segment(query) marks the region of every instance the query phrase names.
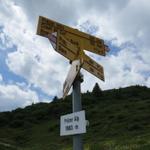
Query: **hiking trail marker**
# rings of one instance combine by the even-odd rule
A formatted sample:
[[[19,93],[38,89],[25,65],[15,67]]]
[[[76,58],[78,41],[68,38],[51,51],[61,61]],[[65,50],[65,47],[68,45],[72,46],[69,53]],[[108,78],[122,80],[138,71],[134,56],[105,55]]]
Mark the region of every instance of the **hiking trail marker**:
[[[73,135],[73,150],[83,150],[83,143],[81,134],[86,132],[85,121],[85,111],[80,111],[82,110],[81,97],[81,92],[80,85],[83,80],[83,76],[81,76],[80,71],[81,67],[82,68],[86,70],[98,78],[104,81],[104,72],[103,67],[91,58],[85,54],[84,50],[86,50],[99,55],[105,56],[107,51],[109,51],[109,50],[108,46],[104,44],[104,40],[70,27],[59,23],[41,16],[39,16],[39,18],[37,30],[37,34],[44,37],[48,38],[50,42],[55,50],[56,51],[68,59],[71,63],[71,67],[68,74],[63,86],[63,100],[67,95],[72,85],[73,89],[72,96],[72,109],[73,113],[63,116],[61,116],[61,126],[60,135]],[[78,122],[80,123],[75,125],[74,116],[78,116],[78,118],[83,121]],[[75,130],[74,126],[78,127],[77,126],[82,128],[82,130],[76,129]],[[72,120],[72,122],[68,122],[67,120]]]
[[[85,115],[85,111],[81,111],[77,112],[69,114],[62,116],[61,115],[60,123],[61,127],[60,125],[60,134],[61,136],[72,135],[84,133],[86,133],[86,124]]]

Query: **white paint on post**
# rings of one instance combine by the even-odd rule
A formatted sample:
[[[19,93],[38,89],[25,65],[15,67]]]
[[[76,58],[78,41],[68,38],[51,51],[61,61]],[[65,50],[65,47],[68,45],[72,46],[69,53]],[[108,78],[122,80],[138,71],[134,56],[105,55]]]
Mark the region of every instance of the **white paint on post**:
[[[65,136],[70,135],[81,134],[86,133],[86,126],[85,111],[83,111],[85,110],[69,114],[62,116],[61,115],[60,122],[60,136]]]

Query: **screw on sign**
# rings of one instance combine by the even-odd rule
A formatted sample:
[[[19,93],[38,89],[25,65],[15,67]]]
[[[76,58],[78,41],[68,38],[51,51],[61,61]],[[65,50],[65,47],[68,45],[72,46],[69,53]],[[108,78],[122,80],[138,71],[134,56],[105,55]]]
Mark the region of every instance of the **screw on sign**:
[[[86,50],[99,55],[104,56],[105,56],[109,49],[107,45],[105,45],[104,40],[93,36],[70,27],[54,21],[41,16],[40,15],[38,23],[37,34],[42,36],[48,38],[54,49],[56,51],[65,57],[71,62],[72,62],[71,67],[68,74],[63,86],[63,98],[65,98],[69,92],[71,86],[73,87],[72,98],[73,109],[73,113],[63,116],[61,116],[61,122],[60,135],[62,136],[69,135],[73,135],[73,150],[83,150],[83,147],[82,138],[81,134],[86,133],[86,128],[85,111],[80,111],[82,110],[81,99],[81,92],[80,85],[82,80],[81,79],[80,69],[82,68],[86,70],[98,78],[104,81],[104,71],[103,67],[91,58],[85,54],[84,50]]]

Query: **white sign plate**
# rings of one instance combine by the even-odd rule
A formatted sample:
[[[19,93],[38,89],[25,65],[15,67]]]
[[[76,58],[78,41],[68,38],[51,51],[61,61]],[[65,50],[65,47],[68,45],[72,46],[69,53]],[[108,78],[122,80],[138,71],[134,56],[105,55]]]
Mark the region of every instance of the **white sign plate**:
[[[80,66],[81,68],[80,64],[81,66],[80,61],[81,60],[74,60],[72,63],[71,67],[68,74],[63,86],[63,99],[66,97],[75,79],[77,75],[80,70]]]
[[[85,111],[83,111],[85,110],[69,114],[62,116],[61,115],[60,122],[60,136],[73,135],[77,134],[81,134],[86,133],[86,124],[85,115]]]

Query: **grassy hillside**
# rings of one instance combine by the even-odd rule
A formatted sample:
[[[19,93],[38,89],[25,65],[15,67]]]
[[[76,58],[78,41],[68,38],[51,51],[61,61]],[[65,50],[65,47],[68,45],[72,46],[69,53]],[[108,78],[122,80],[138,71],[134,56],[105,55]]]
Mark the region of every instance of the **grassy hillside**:
[[[82,94],[83,109],[86,110],[86,119],[90,121],[90,125],[87,129],[87,133],[83,135],[84,139],[85,149],[88,150],[150,150],[150,89],[145,87],[135,86],[125,88],[100,92],[97,96],[95,93],[86,93]],[[11,112],[6,112],[0,113],[0,150],[72,150],[72,137],[59,137],[59,120],[60,116],[71,112],[71,96],[69,96],[64,100],[60,99],[48,104],[44,103],[34,104],[23,109],[17,109]]]

